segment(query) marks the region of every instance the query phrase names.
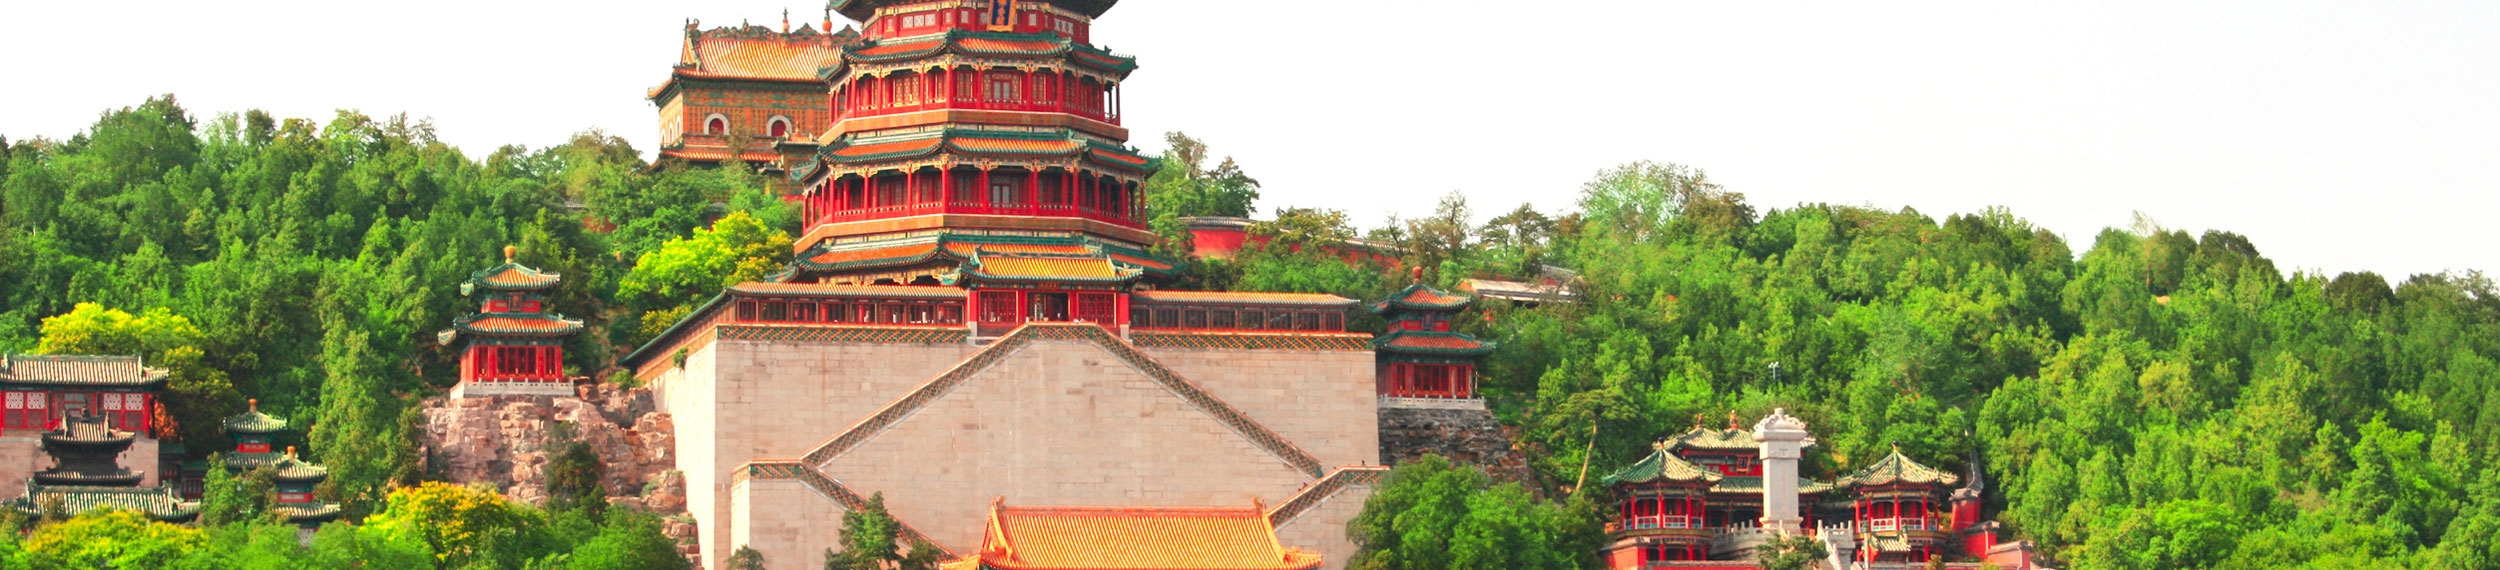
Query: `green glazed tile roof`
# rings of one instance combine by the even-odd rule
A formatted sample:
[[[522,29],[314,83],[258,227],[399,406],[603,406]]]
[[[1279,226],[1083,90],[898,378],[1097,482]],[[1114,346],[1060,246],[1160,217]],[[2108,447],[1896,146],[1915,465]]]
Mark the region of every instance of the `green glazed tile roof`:
[[[198,503],[183,501],[168,488],[163,486],[111,487],[50,485],[29,481],[27,485],[27,495],[6,501],[8,506],[32,514],[40,514],[47,504],[57,501],[67,512],[80,513],[99,508],[112,507],[138,511],[158,520],[177,522],[188,520],[197,515]]]
[[[1656,481],[1691,482],[1717,482],[1725,477],[1720,473],[1699,468],[1662,449],[1654,452],[1648,456],[1601,479],[1602,483],[1609,486],[1628,483],[1646,483]]]
[[[1952,485],[1959,481],[1959,475],[1938,470],[1918,463],[1904,456],[1897,447],[1888,454],[1871,465],[1834,481],[1837,487],[1876,486],[1894,484],[1923,484]]]
[[[18,355],[0,354],[0,382],[84,386],[140,386],[158,383],[165,379],[167,370],[145,367],[139,356],[63,355]]]
[[[1713,450],[1734,450],[1759,451],[1759,444],[1748,430],[1734,427],[1718,430],[1695,427],[1672,438],[1669,444],[1671,449],[1683,448]]]
[[[1728,476],[1711,487],[1711,493],[1760,494],[1763,490],[1762,476]],[[1810,494],[1828,492],[1834,488],[1833,484],[1800,477],[1798,487],[1799,494]]]
[[[327,477],[326,467],[304,461],[290,452],[279,457],[269,465],[276,480],[288,482],[319,482]]]
[[[330,503],[303,503],[272,506],[272,511],[290,523],[301,525],[328,522],[338,518],[340,511],[338,505]]]
[[[247,412],[226,418],[223,423],[225,430],[230,433],[253,434],[265,434],[278,432],[286,428],[288,424],[287,420],[260,412],[257,408],[257,402],[254,400],[249,403],[249,408]]]
[[[240,452],[229,452],[221,455],[223,463],[229,468],[240,470],[247,470],[271,465],[281,457],[281,453],[273,452],[252,453]]]

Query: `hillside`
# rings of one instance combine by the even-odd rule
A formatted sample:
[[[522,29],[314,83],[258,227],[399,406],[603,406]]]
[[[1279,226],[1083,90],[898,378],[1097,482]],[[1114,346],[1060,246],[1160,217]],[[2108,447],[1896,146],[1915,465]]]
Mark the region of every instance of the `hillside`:
[[[1520,277],[1554,266],[1576,270],[1582,303],[1523,309],[1481,302],[1470,332],[1503,341],[1483,378],[1494,410],[1525,430],[1532,464],[1558,492],[1585,468],[1603,472],[1647,453],[1654,438],[1736,413],[1754,417],[1781,406],[1815,424],[1824,443],[1808,468],[1824,472],[1900,447],[1955,471],[1977,467],[1993,487],[1991,512],[2074,568],[2491,568],[2500,561],[2500,479],[2485,474],[2500,452],[2500,302],[2481,274],[2408,276],[2395,284],[2369,273],[2285,275],[2245,239],[2223,231],[2194,236],[2149,225],[2105,231],[2082,249],[2001,210],[1945,216],[1821,204],[1762,210],[1686,168],[1637,162],[1596,176],[1573,212],[1551,216],[1522,207],[1481,223],[1456,193],[1429,215],[1362,232],[1327,209],[1286,209],[1258,228],[1277,243],[1232,260],[1194,263],[1183,286],[1377,297],[1406,283],[1405,270],[1343,264],[1315,245],[1368,236],[1447,288],[1469,277]],[[477,161],[435,140],[430,125],[343,112],[325,123],[248,113],[198,119],[168,97],[108,113],[70,140],[0,141],[0,354],[65,349],[137,352],[176,371],[167,401],[186,441],[213,442],[212,419],[240,411],[245,397],[310,427],[306,448],[333,470],[328,488],[356,519],[382,510],[391,490],[425,480],[408,415],[418,401],[451,385],[450,355],[433,343],[433,332],[470,308],[454,285],[516,244],[521,262],[569,277],[553,306],[592,327],[566,348],[568,373],[587,377],[725,284],[759,276],[785,263],[796,216],[757,179],[725,170],[648,169],[623,141],[592,132],[550,149],[502,148]],[[1229,162],[1207,169],[1204,145],[1179,144],[1146,196],[1162,232],[1178,238],[1177,216],[1249,214],[1257,183]]]

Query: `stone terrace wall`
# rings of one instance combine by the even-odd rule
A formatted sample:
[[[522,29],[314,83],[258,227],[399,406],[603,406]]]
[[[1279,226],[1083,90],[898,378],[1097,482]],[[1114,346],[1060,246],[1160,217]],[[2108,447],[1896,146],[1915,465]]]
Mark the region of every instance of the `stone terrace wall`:
[[[1375,357],[1370,351],[1208,350],[1160,348],[1140,350],[1277,432],[1320,460],[1326,468],[1380,464],[1375,389]]]
[[[429,399],[423,406],[424,428],[422,448],[428,467],[456,484],[483,483],[503,490],[509,498],[532,504],[543,504],[549,428],[557,422],[572,423],[576,440],[589,444],[604,466],[602,483],[611,503],[666,515],[683,511],[688,501],[683,479],[675,470],[677,442],[670,416],[654,410],[652,394],[648,389],[621,390],[602,384],[583,385],[576,397],[510,396]],[[693,539],[690,529],[678,529],[672,537]]]
[[[1535,473],[1526,463],[1526,455],[1516,448],[1516,428],[1502,425],[1490,412],[1482,409],[1382,408],[1379,412],[1379,453],[1384,463],[1392,465],[1418,459],[1428,454],[1438,454],[1459,464],[1481,467],[1497,481],[1518,482],[1533,492],[1542,491]]]
[[[1248,506],[1255,500],[1277,504],[1314,479],[1099,347],[1083,343],[1037,341],[928,404],[917,413],[831,461],[823,472],[863,495],[882,491],[890,511],[956,553],[970,552],[979,545],[991,501],[1002,496],[1009,505],[1128,506]]]
[[[1356,545],[1345,537],[1347,524],[1360,512],[1364,504],[1373,493],[1374,487],[1366,485],[1345,488],[1277,528],[1277,537],[1280,545],[1316,551],[1323,555],[1323,568],[1331,570],[1344,569],[1356,550]]]
[[[844,509],[834,501],[799,481],[788,479],[756,479],[735,483],[731,491],[728,543],[754,548],[762,555],[769,570],[812,570],[822,567],[823,552],[842,529]]]
[[[670,411],[679,424],[678,451],[690,493],[689,510],[700,523],[704,557],[713,568],[739,544],[732,537],[732,482],[729,475],[751,460],[798,458],[873,412],[948,369],[981,347],[959,344],[879,344],[721,340],[692,352],[684,369],[658,374],[662,409]],[[810,531],[830,541],[833,529]],[[818,558],[827,542],[815,547]]]

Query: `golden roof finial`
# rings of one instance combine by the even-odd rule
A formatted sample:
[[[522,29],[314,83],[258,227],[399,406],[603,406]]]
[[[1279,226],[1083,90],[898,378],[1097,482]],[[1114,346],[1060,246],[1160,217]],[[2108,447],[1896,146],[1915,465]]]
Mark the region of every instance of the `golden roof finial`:
[[[257,398],[247,399],[247,404],[249,411],[253,412],[257,412]]]
[[[782,34],[788,34],[790,30],[789,10],[785,7],[782,14],[783,18],[782,23]]]
[[[1728,413],[1728,429],[1739,429],[1741,426],[1741,418],[1736,410],[1731,409]]]
[[[505,245],[502,251],[505,259],[507,263],[513,263],[517,254],[517,247],[512,245]]]
[[[291,445],[286,447],[286,454],[288,457],[292,457],[296,455],[296,447]]]

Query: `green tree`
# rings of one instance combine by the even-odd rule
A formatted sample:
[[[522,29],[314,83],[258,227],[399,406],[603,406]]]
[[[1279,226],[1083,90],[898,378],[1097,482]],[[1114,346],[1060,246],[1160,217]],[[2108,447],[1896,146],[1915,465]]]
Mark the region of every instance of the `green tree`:
[[[1757,560],[1764,570],[1804,570],[1815,566],[1829,556],[1828,550],[1822,541],[1803,534],[1779,534],[1767,540],[1756,549]]]
[[[210,468],[203,485],[203,492],[198,521],[202,527],[218,527],[230,525],[269,522],[275,483],[268,469],[253,469],[240,473],[235,473],[225,467],[222,454],[212,454],[209,459]]]
[[[905,545],[902,525],[885,510],[880,492],[870,497],[869,508],[844,512],[840,550],[827,549],[823,568],[827,570],[934,570],[938,565],[937,549],[930,544],[918,542]]]
[[[240,410],[243,399],[224,372],[210,366],[199,346],[204,344],[205,333],[190,320],[159,306],[138,316],[92,303],[79,303],[73,311],[43,320],[42,338],[35,352],[52,354],[141,355],[147,364],[168,369],[167,391],[160,406],[170,414],[172,426],[159,426],[158,432],[210,448],[224,441],[218,420]]]
[[[723,564],[727,570],[766,570],[765,561],[761,553],[749,547],[741,546],[728,557]]]
[[[761,221],[742,212],[734,212],[714,223],[709,229],[698,229],[690,237],[670,240],[653,251],[642,255],[618,283],[617,298],[644,315],[629,346],[656,335],[723,287],[757,279],[784,267],[791,259],[790,234],[769,228]]]
[[[1419,460],[1398,466],[1389,473],[1348,526],[1348,536],[1361,548],[1348,563],[1348,568],[1371,570],[1465,568],[1583,568],[1591,564],[1601,536],[1593,508],[1584,503],[1562,504],[1538,501],[1516,484],[1491,485],[1489,478],[1476,468],[1455,466],[1444,457],[1429,455]]]

